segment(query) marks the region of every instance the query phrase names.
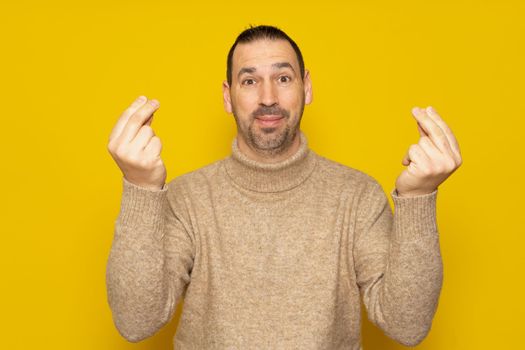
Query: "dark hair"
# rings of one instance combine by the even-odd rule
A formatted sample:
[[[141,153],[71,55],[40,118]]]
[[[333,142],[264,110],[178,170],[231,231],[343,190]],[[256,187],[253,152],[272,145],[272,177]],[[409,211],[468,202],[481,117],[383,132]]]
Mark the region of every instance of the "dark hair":
[[[296,43],[284,32],[278,28],[273,26],[261,25],[254,27],[250,25],[250,27],[239,34],[229,51],[227,59],[227,80],[229,85],[231,86],[232,80],[232,62],[234,50],[239,43],[247,43],[263,39],[278,40],[280,39],[288,41],[291,45],[295,52],[298,60],[301,75],[301,79],[304,79],[305,68],[304,67],[304,61],[300,50]]]

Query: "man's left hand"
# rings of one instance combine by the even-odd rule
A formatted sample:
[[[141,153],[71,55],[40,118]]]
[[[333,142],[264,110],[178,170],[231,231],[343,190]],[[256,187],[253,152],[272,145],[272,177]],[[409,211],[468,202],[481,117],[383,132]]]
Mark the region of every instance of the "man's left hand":
[[[425,109],[414,107],[411,111],[417,122],[420,136],[419,142],[410,146],[409,149],[402,162],[407,167],[396,180],[396,185],[397,195],[403,197],[408,197],[422,195],[431,193],[462,164],[462,160],[458,143],[452,132],[442,119],[432,107],[428,107]]]

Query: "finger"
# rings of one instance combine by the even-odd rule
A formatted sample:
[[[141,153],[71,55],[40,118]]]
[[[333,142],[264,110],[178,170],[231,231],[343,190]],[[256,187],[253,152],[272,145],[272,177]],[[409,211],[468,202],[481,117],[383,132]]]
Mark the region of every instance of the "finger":
[[[146,125],[151,126],[151,124],[153,120],[154,115],[150,115],[152,116],[149,118],[145,124]]]
[[[453,154],[451,147],[446,136],[441,128],[437,124],[434,120],[427,115],[426,110],[416,107],[412,109],[412,113],[415,118],[419,123],[425,132],[429,135],[430,139],[435,145],[440,152],[447,154]]]
[[[409,155],[410,147],[406,152],[402,160],[402,165],[407,166],[411,163],[410,153]],[[414,146],[413,144],[412,146]]]
[[[121,114],[110,135],[109,140],[119,137],[121,133],[130,116],[138,109],[144,105],[147,102],[147,98],[145,96],[141,95],[131,103],[127,109]]]
[[[434,120],[443,131],[448,139],[449,143],[450,144],[455,156],[460,158],[461,154],[458,142],[451,130],[434,108],[430,106],[426,108],[427,114]]]
[[[429,135],[424,131],[418,121],[417,123],[418,131],[420,136],[423,137],[425,137]]]
[[[159,157],[162,149],[162,145],[159,137],[155,136],[153,136],[149,141],[144,150],[144,153],[154,157]]]
[[[442,159],[443,155],[436,147],[429,137],[428,136],[426,137],[421,137],[418,143],[421,148],[427,156],[429,160],[436,160]]]
[[[132,139],[136,136],[139,130],[159,107],[160,103],[156,100],[150,100],[137,110],[129,119],[124,128],[120,137],[120,143],[130,143]]]
[[[416,165],[420,165],[428,163],[429,161],[428,157],[422,149],[420,145],[416,144],[409,146],[408,155],[408,157],[410,161],[410,163],[415,163]]]
[[[152,137],[156,135],[155,134],[153,130],[150,126],[145,125],[141,127],[136,136],[131,142],[129,148],[131,153],[136,153],[143,150],[147,145]]]
[[[407,150],[403,159],[402,162],[403,165],[406,166],[410,165],[411,161],[410,154],[410,148],[415,145],[411,145]]]

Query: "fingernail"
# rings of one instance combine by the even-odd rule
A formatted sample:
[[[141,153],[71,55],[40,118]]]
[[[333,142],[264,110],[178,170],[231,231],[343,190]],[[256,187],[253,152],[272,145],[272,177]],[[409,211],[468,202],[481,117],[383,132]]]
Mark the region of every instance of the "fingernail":
[[[434,113],[435,111],[432,106],[428,106],[427,108],[427,112],[430,113]]]
[[[412,114],[414,115],[418,115],[420,114],[420,110],[419,107],[413,107],[412,110]]]
[[[146,97],[142,95],[138,97],[136,101],[139,102],[144,102],[146,99]]]
[[[159,107],[160,104],[159,101],[158,101],[154,99],[152,100],[150,100],[151,105],[155,107]]]

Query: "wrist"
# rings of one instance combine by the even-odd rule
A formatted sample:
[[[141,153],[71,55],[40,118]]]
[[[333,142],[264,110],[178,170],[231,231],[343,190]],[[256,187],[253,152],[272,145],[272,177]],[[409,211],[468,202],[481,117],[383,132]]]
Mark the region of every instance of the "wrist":
[[[131,181],[124,176],[125,177],[123,177],[126,182],[138,188],[153,191],[160,191],[164,189],[165,189],[166,184],[165,183],[161,185],[155,184],[146,183]]]
[[[415,197],[427,195],[432,193],[436,191],[437,189],[438,188],[431,190],[419,190],[413,191],[399,192],[397,188],[394,190],[394,194],[399,197]]]

